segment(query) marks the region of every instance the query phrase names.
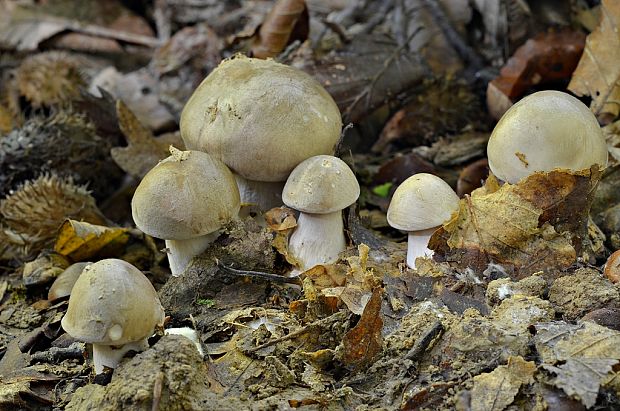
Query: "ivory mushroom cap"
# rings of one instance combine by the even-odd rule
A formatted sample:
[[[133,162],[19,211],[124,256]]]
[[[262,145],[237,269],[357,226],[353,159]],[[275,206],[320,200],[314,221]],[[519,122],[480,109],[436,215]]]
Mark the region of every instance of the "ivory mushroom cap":
[[[67,311],[61,322],[63,328],[73,337],[81,341],[94,344],[118,346],[142,340],[151,336],[156,326],[163,324],[164,312],[155,290],[150,282],[141,271],[125,261],[116,259],[106,259],[90,265],[85,268],[73,287]]]
[[[424,173],[418,173],[408,178],[395,190],[387,212],[387,219],[391,227],[408,232],[428,229],[439,226],[449,219],[452,213],[456,210],[459,199],[453,189],[443,180],[435,175]]]
[[[607,148],[605,139],[595,116],[582,102],[569,94],[557,91],[541,91],[525,97],[510,108],[502,117],[494,129],[488,143],[487,152],[491,171],[499,178],[512,184],[537,171],[548,171],[558,168],[577,170],[589,168],[595,164],[605,168],[607,164]]]
[[[174,154],[162,161],[147,173],[137,188],[132,201],[132,213],[135,224],[142,231],[156,238],[178,240],[186,240],[211,233],[219,229],[237,215],[240,207],[239,193],[233,175],[223,163],[206,153],[195,151],[183,151],[175,150]]]
[[[352,171],[345,162],[336,157],[327,155],[318,155],[305,160],[296,167],[290,175],[285,185],[282,197],[284,203],[288,206],[304,213],[325,214],[342,210],[354,203],[360,195],[360,188],[356,178]]]
[[[199,86],[186,104],[181,116],[180,126],[182,137],[188,149],[205,151],[220,159],[236,173],[249,180],[268,182],[284,181],[292,170],[303,160],[318,154],[332,154],[340,137],[342,122],[339,110],[333,99],[317,81],[303,71],[274,61],[236,56],[220,63]]]

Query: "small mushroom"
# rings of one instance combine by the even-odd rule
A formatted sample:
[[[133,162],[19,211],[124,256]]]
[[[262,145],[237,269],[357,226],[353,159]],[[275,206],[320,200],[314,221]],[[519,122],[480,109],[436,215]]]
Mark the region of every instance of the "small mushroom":
[[[206,153],[195,151],[181,151],[171,147],[171,156],[162,161],[147,173],[137,188],[132,201],[132,214],[136,226],[145,233],[165,240],[172,274],[176,277],[183,272],[192,258],[206,249],[209,244],[217,238],[219,229],[238,215],[240,207],[239,193],[232,173],[223,163]]]
[[[195,91],[183,109],[180,122],[181,135],[187,148],[207,152],[224,162],[236,175],[242,203],[256,203],[263,211],[280,205],[283,185],[289,174],[300,162],[314,155],[333,154],[341,132],[342,123],[340,111],[332,98],[319,82],[303,71],[271,60],[264,60],[238,55],[224,61],[208,75]]]
[[[74,285],[69,301],[68,309],[61,322],[63,328],[68,334],[77,339],[93,345],[93,360],[96,374],[102,373],[104,367],[115,368],[128,350],[141,351],[148,348],[147,339],[152,335],[157,326],[163,326],[164,312],[155,290],[150,282],[141,271],[125,261],[117,259],[105,259],[86,267]]]
[[[450,218],[453,213],[458,209],[459,198],[452,188],[444,181],[435,175],[424,173],[418,173],[405,180],[395,191],[387,212],[387,219],[390,226],[408,233],[407,267],[416,268],[415,260],[419,257],[431,257],[434,252],[428,248],[428,241],[437,228]]]
[[[79,262],[71,265],[62,272],[53,282],[48,292],[48,301],[53,302],[62,298],[70,296],[70,295],[75,283],[83,271],[85,267],[91,264],[91,262]]]
[[[318,155],[301,162],[292,172],[286,182],[282,195],[283,202],[288,206],[300,212],[296,228],[289,240],[288,247],[291,254],[299,263],[300,270],[307,270],[316,265],[335,262],[340,254],[346,247],[342,217],[342,210],[354,203],[360,195],[360,187],[352,171],[345,162],[338,158],[326,155]]]
[[[557,91],[541,91],[525,97],[509,109],[502,117],[494,129],[488,143],[487,150],[489,166],[494,175],[512,185],[523,178],[537,171],[550,171],[557,168],[576,170],[588,169],[595,164],[605,168],[607,164],[607,148],[605,139],[595,116],[582,102],[569,94]]]

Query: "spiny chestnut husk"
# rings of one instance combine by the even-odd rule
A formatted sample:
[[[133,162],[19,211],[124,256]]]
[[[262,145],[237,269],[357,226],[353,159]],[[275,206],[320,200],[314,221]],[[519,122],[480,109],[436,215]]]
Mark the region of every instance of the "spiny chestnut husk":
[[[55,51],[41,53],[25,58],[17,70],[16,77],[16,83],[20,94],[35,108],[47,106],[65,105],[80,96],[80,88],[86,87],[86,81],[81,67],[84,63],[78,58],[66,53]]]
[[[49,118],[34,117],[26,121],[23,127],[14,130],[4,137],[0,136],[0,196],[4,196],[24,181],[33,179],[46,172],[54,172],[60,176],[72,176],[76,184],[87,184],[96,199],[106,198],[115,190],[124,173],[113,161],[110,154],[111,142],[97,135],[94,126],[82,115],[72,112],[61,112]]]
[[[51,247],[60,225],[68,218],[85,221],[95,224],[105,224],[105,219],[97,207],[93,198],[85,186],[76,185],[71,177],[62,178],[54,174],[41,175],[35,180],[25,182],[14,192],[0,202],[0,213],[3,233],[11,247],[15,257],[24,259],[36,255],[44,248]]]

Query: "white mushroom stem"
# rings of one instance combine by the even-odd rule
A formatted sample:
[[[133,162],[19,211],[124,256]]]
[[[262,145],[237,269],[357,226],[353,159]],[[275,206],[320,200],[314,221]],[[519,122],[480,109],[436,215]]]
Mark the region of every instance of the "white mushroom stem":
[[[428,248],[428,243],[431,236],[436,231],[438,227],[434,227],[429,229],[416,231],[408,232],[408,243],[407,262],[407,266],[411,268],[416,268],[415,261],[418,257],[432,257],[434,251]]]
[[[326,214],[313,214],[301,212],[297,221],[297,226],[290,238],[288,245],[289,251],[292,255],[300,264],[300,269],[305,271],[316,265],[332,263],[336,261],[339,255],[346,247],[346,242],[344,234],[344,227],[342,219],[342,211],[340,210],[335,212]]]
[[[217,239],[219,235],[219,230],[206,235],[184,240],[165,240],[170,268],[173,276],[179,276],[184,272],[191,259],[203,252],[211,243]]]
[[[249,180],[239,175],[235,174],[235,178],[239,189],[241,203],[252,204],[256,204],[262,211],[266,211],[272,208],[281,206],[283,204],[281,197],[285,182],[266,182],[251,180]]]
[[[95,373],[99,374],[103,372],[104,366],[112,369],[116,368],[126,353],[131,350],[138,352],[148,349],[148,345],[147,338],[139,341],[127,343],[117,348],[109,345],[93,344],[93,358]]]

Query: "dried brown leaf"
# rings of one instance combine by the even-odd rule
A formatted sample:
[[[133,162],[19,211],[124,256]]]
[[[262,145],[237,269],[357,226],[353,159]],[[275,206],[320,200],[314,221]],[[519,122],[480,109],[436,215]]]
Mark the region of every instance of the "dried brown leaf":
[[[584,52],[574,73],[568,89],[580,96],[587,95],[592,97],[591,109],[598,116],[605,114],[610,114],[615,118],[620,112],[620,34],[618,26],[620,22],[620,3],[616,0],[603,0],[601,6],[601,19],[596,30],[588,35]]]
[[[533,377],[536,371],[536,364],[533,362],[526,361],[520,356],[509,357],[507,365],[500,366],[491,372],[478,375],[474,377],[474,386],[471,392],[471,409],[482,411],[500,411],[504,409],[513,402],[522,385],[533,383]]]
[[[357,325],[346,334],[343,339],[344,352],[343,356],[343,360],[345,364],[352,367],[357,370],[361,369],[371,364],[374,358],[381,352],[383,343],[382,331],[383,321],[381,317],[382,288],[376,288],[367,304]]]
[[[308,37],[309,27],[309,14],[304,0],[278,0],[274,5],[258,31],[252,51],[254,57],[261,58],[275,57],[283,51],[287,45],[296,40],[304,41]]]
[[[129,108],[121,101],[121,100],[117,100],[117,113],[120,128],[127,138],[128,143],[128,147],[116,147],[111,149],[111,155],[115,162],[125,171],[133,176],[141,178],[161,160],[165,158],[169,155],[168,148],[171,144],[182,149],[183,145],[178,133],[172,133],[156,138],[153,135],[150,130],[143,126]]]
[[[530,88],[537,85],[569,78],[576,66],[583,51],[585,41],[585,37],[581,32],[566,29],[561,31],[544,32],[529,40],[517,50],[500,71],[500,75],[489,83],[487,95],[487,106],[494,117],[499,118],[504,114],[504,99],[513,100],[521,96]]]
[[[429,245],[441,257],[481,272],[492,262],[512,267],[517,277],[527,276],[541,270],[546,271],[566,268],[574,262],[581,245],[581,240],[586,234],[589,209],[601,173],[596,166],[590,170],[574,172],[566,170],[558,170],[545,173],[536,173],[515,185],[506,184],[498,189],[495,185],[487,185],[461,200],[457,213],[434,234]]]

